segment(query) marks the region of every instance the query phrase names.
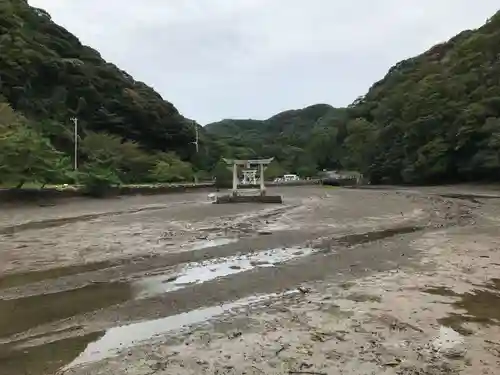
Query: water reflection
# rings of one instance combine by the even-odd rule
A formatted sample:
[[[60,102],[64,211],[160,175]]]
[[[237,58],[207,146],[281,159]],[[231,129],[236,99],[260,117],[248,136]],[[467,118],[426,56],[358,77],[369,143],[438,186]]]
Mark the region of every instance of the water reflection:
[[[16,299],[0,300],[0,336],[8,336],[25,331],[33,327],[71,317],[82,313],[89,312],[121,303],[131,299],[132,295],[131,287],[126,283],[96,283],[80,288],[57,293],[38,295]]]
[[[86,347],[89,343],[99,339],[105,333],[94,333],[83,336],[73,337],[38,346],[17,349],[5,345],[0,347],[0,374],[11,375],[49,375],[54,374],[62,367],[76,358]]]
[[[135,298],[145,298],[181,289],[191,285],[206,282],[221,277],[236,274],[260,267],[273,267],[280,263],[311,254],[314,250],[310,248],[295,248],[281,248],[222,258],[200,262],[189,263],[185,266],[177,273],[171,273],[149,277],[138,281],[133,284]]]
[[[154,320],[145,321],[113,328],[109,329],[99,340],[89,344],[83,353],[65,368],[70,368],[87,363],[99,361],[116,355],[122,350],[138,345],[147,341],[161,336],[169,332],[174,331],[193,324],[200,323],[229,312],[237,312],[241,310],[246,310],[249,306],[278,297],[298,293],[294,290],[280,294],[268,294],[249,297],[225,304],[203,308]]]

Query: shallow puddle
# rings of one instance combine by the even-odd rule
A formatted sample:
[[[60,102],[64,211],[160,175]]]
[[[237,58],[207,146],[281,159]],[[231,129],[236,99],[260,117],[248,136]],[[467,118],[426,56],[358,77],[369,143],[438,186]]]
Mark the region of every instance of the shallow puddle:
[[[76,358],[86,347],[90,343],[100,338],[104,333],[93,333],[88,335],[73,337],[53,342],[43,345],[20,349],[16,349],[5,346],[0,346],[0,374],[11,375],[47,375],[54,374],[62,367]]]
[[[185,246],[185,249],[190,250],[200,250],[213,247],[221,246],[233,243],[238,242],[239,238],[213,238],[215,239],[202,240],[193,242]]]
[[[0,227],[0,235],[10,235],[27,230],[37,230],[51,228],[84,221],[89,221],[103,217],[116,216],[126,214],[132,214],[146,211],[167,209],[167,205],[152,205],[150,206],[140,207],[126,210],[86,214],[77,216],[48,219],[37,221],[31,221],[10,226],[4,227]]]
[[[485,198],[484,196],[471,194],[458,194],[450,193],[448,194],[440,194],[439,196],[443,198],[459,199],[468,201],[472,203],[478,204],[482,203],[477,199],[480,198]]]
[[[270,294],[255,296],[220,305],[203,308],[159,319],[141,322],[109,329],[101,338],[94,342],[90,343],[84,351],[73,361],[65,368],[69,368],[91,362],[95,362],[115,356],[122,350],[136,346],[151,340],[158,339],[170,332],[179,330],[188,326],[205,322],[213,318],[218,317],[227,313],[236,313],[249,308],[249,306],[278,297],[297,293],[297,291],[291,291],[280,294]]]
[[[39,326],[126,302],[132,299],[150,297],[230,275],[262,267],[274,267],[281,263],[311,254],[314,250],[310,248],[280,248],[186,264],[175,273],[152,276],[128,283],[123,282],[95,283],[80,288],[54,293],[37,295],[20,298],[0,300],[0,339],[7,341],[13,335],[26,332]],[[188,325],[206,321],[213,317],[238,308],[247,306],[273,297],[274,295],[253,297],[222,305],[205,308],[161,319],[111,329],[104,335],[78,337],[56,341],[51,343],[23,348],[23,340],[0,346],[0,375],[5,368],[10,371],[5,374],[48,374],[65,364],[70,362],[91,342],[75,363],[98,360],[110,355],[117,351],[162,334]],[[18,279],[4,279],[4,285],[10,285],[60,277],[108,267],[110,263],[97,263],[86,265],[63,268],[22,275],[17,275]],[[29,341],[33,344],[33,340],[41,342],[50,341],[52,333],[31,337]],[[60,335],[54,335],[53,339]]]
[[[312,253],[313,249],[285,248],[264,251],[186,264],[178,272],[147,277],[134,282],[113,282],[93,283],[79,288],[53,293],[43,294],[11,299],[0,299],[0,338],[6,338],[12,335],[24,332],[35,327],[126,302],[132,299],[152,297],[218,278],[247,271],[259,267],[272,267],[283,262]],[[94,264],[57,269],[39,273],[31,273],[26,276],[29,280],[44,279],[48,277],[55,278],[74,273],[83,272],[108,266],[108,263]],[[16,279],[9,279],[10,286]],[[19,282],[27,279],[20,277]]]
[[[22,273],[17,273],[0,277],[0,289],[4,289],[12,287],[24,285],[41,281],[79,274],[109,268],[118,264],[118,262],[106,261],[99,262],[63,267],[49,269],[41,271],[37,271]]]
[[[445,317],[439,320],[440,324],[451,328],[463,335],[470,335],[474,333],[471,329],[465,328],[463,324],[470,323],[475,323],[488,326],[495,325],[500,326],[500,280],[494,279],[482,287],[485,289],[476,289],[464,294],[458,294],[448,288],[440,287],[425,289],[424,292],[436,295],[450,297],[455,297],[458,299],[452,305],[463,312],[452,313]]]
[[[347,235],[342,237],[337,241],[343,245],[351,246],[349,245],[357,245],[381,240],[395,236],[399,235],[412,233],[423,229],[422,227],[414,226],[410,226],[406,227],[402,227],[380,230],[364,233]]]
[[[291,230],[296,228],[296,226],[289,225],[281,223],[272,223],[267,225],[260,230],[262,231],[275,232]]]
[[[281,263],[300,257],[306,256],[314,252],[312,248],[300,248],[287,248],[275,249],[234,256],[196,263],[188,264],[180,270],[180,272],[174,275],[172,273],[150,277],[133,283],[134,298],[145,298],[181,289],[190,285],[206,282],[218,278],[251,270],[260,267],[273,267]]]
[[[323,241],[316,246],[320,248],[330,248],[337,245],[344,246],[354,246],[381,240],[400,235],[413,233],[424,229],[424,227],[416,226],[407,226],[395,228],[385,229],[362,233],[357,233],[345,235],[344,236],[331,238]]]
[[[71,317],[82,313],[89,312],[124,302],[128,300],[132,297],[132,293],[130,285],[123,283],[95,283],[81,288],[50,294],[38,295],[16,299],[0,300],[0,337],[4,336],[8,336],[25,331],[33,327]]]

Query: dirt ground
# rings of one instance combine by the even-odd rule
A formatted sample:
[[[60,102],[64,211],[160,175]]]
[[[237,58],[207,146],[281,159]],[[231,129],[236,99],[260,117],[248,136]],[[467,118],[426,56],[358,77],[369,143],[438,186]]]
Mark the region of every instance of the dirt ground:
[[[76,199],[44,207],[29,206],[0,209],[0,375],[209,374],[320,374],[385,375],[500,374],[500,196],[493,188],[469,187],[346,189],[314,186],[272,189],[284,197],[284,204],[209,204],[206,192],[103,200]]]

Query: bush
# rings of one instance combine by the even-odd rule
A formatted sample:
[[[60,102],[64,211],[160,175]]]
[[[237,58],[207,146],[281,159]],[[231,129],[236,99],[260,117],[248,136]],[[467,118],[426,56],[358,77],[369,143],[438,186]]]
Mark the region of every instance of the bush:
[[[85,194],[95,197],[103,197],[109,192],[110,188],[121,184],[121,182],[116,171],[97,164],[86,164],[77,175],[78,181],[83,187]]]
[[[155,181],[164,183],[187,182],[187,181],[192,182],[194,175],[191,165],[181,160],[174,154],[160,154],[159,159],[151,172],[151,178]]]
[[[216,165],[213,170],[212,173],[216,180],[215,181],[215,186],[218,188],[224,188],[232,186],[232,173],[229,169],[229,166],[222,160],[220,160]]]

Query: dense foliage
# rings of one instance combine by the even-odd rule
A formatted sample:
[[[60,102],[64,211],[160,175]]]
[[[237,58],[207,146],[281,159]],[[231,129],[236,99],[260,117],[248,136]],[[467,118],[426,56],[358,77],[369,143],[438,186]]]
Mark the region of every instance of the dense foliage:
[[[417,182],[437,182],[455,180],[499,179],[500,155],[500,11],[478,30],[463,32],[446,43],[435,46],[420,56],[400,62],[390,70],[386,77],[372,87],[365,97],[359,99],[353,106],[353,116],[362,118],[357,131],[365,134],[355,144],[359,145],[363,142],[362,152],[358,153],[360,159],[359,166],[373,177],[374,181]]]
[[[403,61],[395,65],[382,80],[374,84],[366,95],[357,99],[348,109],[334,109],[324,105],[308,107],[302,110],[285,112],[265,121],[245,120],[228,120],[208,125],[207,130],[222,137],[230,144],[238,147],[249,146],[244,152],[250,154],[274,154],[288,168],[300,173],[300,168],[344,168],[360,170],[374,182],[421,183],[486,179],[499,180],[500,165],[500,13],[496,13],[483,27],[473,31],[465,31],[445,43],[435,46],[420,56]]]
[[[51,145],[50,141],[30,126],[24,118],[17,116],[7,104],[0,101],[0,183],[7,183],[11,182],[20,187],[29,179],[35,178],[35,180],[43,185],[49,183],[64,180],[66,171],[69,171],[69,161],[62,153],[58,151]]]
[[[146,148],[164,151],[177,151],[183,157],[188,157],[190,147],[185,147],[193,138],[194,130],[189,122],[180,115],[173,105],[161,98],[159,94],[143,83],[135,80],[112,64],[103,60],[97,51],[81,44],[78,39],[63,28],[54,23],[46,12],[31,7],[23,0],[9,0],[1,2],[0,35],[0,58],[1,92],[14,109],[33,119],[49,119],[69,125],[69,118],[77,115],[84,130],[95,131],[105,131],[138,142]]]
[[[175,108],[151,88],[101,58],[98,52],[81,44],[77,38],[53,22],[47,12],[29,6],[25,0],[5,0],[0,3],[0,184],[18,186],[28,183],[46,184],[80,182],[97,191],[103,186],[127,183],[192,181],[194,174],[206,178],[217,175],[220,181],[228,179],[227,167],[220,161],[222,156],[231,158],[276,157],[268,172],[269,178],[289,172],[311,177],[324,169],[346,169],[360,171],[373,182],[412,183],[499,179],[500,155],[500,12],[478,30],[466,31],[418,56],[398,63],[362,97],[347,108],[334,108],[326,104],[319,104],[298,110],[285,111],[266,120],[225,120],[202,127],[179,114]],[[79,118],[79,146],[78,171],[73,168],[74,133],[70,117]],[[193,143],[196,126],[199,131],[199,153]]]
[[[58,150],[53,146],[48,136],[38,127],[39,123],[28,119],[14,112],[10,106],[0,101],[0,184],[4,186],[14,186],[21,187],[27,182],[45,185],[77,182],[86,186],[92,191],[101,189],[108,186],[126,183],[131,184],[151,182],[170,182],[193,181],[193,170],[191,164],[182,161],[173,153],[160,152],[152,153],[145,153],[136,142],[124,140],[117,136],[104,133],[89,133],[83,139],[79,148],[82,162],[77,171],[73,167],[73,161],[65,153]]]
[[[339,158],[340,152],[337,141],[343,135],[338,133],[348,118],[346,109],[337,109],[325,104],[318,104],[299,110],[286,111],[262,121],[254,120],[226,120],[206,125],[206,130],[215,137],[224,141],[230,148],[232,155],[240,158],[263,157],[275,157],[280,166],[282,172],[295,172],[303,176],[312,176],[316,174],[318,169],[335,168],[340,166]]]
[[[218,160],[217,144],[206,137],[202,128],[196,123],[181,116],[172,104],[162,99],[160,95],[143,83],[136,81],[124,71],[103,60],[97,51],[81,44],[75,36],[53,22],[45,11],[29,6],[25,0],[8,0],[0,2],[0,105],[9,110],[11,119],[3,118],[1,157],[4,164],[0,168],[0,183],[21,186],[25,181],[45,183],[81,179],[89,180],[90,169],[96,171],[96,177],[108,179],[113,182],[128,183],[146,182],[152,180],[164,182],[182,180],[192,181],[193,168],[185,162],[193,163],[196,169],[207,168]],[[83,146],[79,153],[81,177],[72,172],[74,138],[72,117],[78,117],[79,143]],[[195,126],[201,130],[200,145],[204,157],[196,156],[194,144]],[[48,169],[64,167],[58,174],[46,173]],[[38,156],[34,149],[46,152]],[[209,148],[213,144],[216,155]],[[61,164],[53,163],[61,158]],[[20,153],[23,148],[27,154]]]

